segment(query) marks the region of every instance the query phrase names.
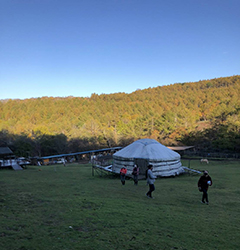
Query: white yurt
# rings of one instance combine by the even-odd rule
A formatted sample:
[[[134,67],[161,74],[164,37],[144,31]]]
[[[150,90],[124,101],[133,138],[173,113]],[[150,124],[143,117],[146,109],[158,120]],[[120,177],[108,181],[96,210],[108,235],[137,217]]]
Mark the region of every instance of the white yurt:
[[[139,166],[140,170],[139,177],[144,178],[147,167],[149,164],[153,165],[153,171],[154,175],[164,177],[176,176],[184,172],[180,159],[180,155],[176,152],[170,149],[153,139],[140,139],[120,150],[113,155],[113,161],[112,172],[119,173],[121,168],[124,166],[128,169],[127,174],[130,177],[135,163]]]

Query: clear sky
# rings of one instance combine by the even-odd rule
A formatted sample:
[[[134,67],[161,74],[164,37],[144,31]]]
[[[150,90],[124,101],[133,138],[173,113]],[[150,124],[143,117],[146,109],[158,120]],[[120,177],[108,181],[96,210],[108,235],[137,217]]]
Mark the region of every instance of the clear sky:
[[[136,90],[182,82],[191,82],[240,74],[240,0],[235,0],[0,0],[0,99],[15,98],[21,99],[46,96],[61,97],[73,96],[82,97],[90,97],[92,93],[105,94],[120,92],[130,93]]]

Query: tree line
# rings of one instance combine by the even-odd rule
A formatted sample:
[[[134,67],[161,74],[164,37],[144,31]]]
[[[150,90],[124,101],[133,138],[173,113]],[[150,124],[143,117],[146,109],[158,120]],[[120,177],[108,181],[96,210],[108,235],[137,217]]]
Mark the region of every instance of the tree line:
[[[55,154],[76,152],[86,150],[117,146],[124,146],[139,138],[152,138],[165,145],[192,145],[210,151],[223,151],[240,152],[240,75],[225,77],[195,82],[179,83],[136,91],[130,94],[123,93],[107,94],[92,94],[90,98],[76,97],[57,98],[49,97],[36,98],[20,100],[16,99],[0,100],[0,145],[7,145],[17,154],[27,156],[42,156]]]

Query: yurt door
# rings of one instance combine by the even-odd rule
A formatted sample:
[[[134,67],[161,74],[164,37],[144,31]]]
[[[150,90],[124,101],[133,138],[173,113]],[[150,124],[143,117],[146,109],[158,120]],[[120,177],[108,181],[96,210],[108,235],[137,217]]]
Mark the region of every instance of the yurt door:
[[[144,175],[145,177],[145,173],[147,169],[149,163],[148,159],[134,159],[134,164],[137,164],[139,168],[139,175]]]

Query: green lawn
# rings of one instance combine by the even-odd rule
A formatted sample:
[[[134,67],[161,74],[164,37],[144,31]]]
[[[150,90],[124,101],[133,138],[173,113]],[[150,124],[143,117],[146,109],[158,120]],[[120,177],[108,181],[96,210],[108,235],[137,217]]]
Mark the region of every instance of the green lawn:
[[[198,190],[197,183],[200,175],[184,175],[173,178],[159,178],[155,183],[156,189],[153,194],[155,199],[148,199],[145,195],[148,189],[145,180],[139,182],[139,186],[134,186],[132,180],[127,180],[125,186],[121,185],[120,179],[109,176],[92,175],[91,165],[74,165],[42,166],[40,171],[39,167],[31,166],[22,171],[0,170],[0,249],[15,250],[39,250],[96,249],[100,250],[129,249],[151,249],[155,250],[164,249],[194,249],[199,250],[215,249],[222,250],[239,249],[240,243],[240,183],[240,162],[211,162],[207,165],[201,164],[197,161],[191,161],[191,167],[200,170],[208,169],[213,181],[213,186],[209,188],[209,197],[210,205],[201,204],[201,194]],[[183,165],[188,166],[187,160]]]

